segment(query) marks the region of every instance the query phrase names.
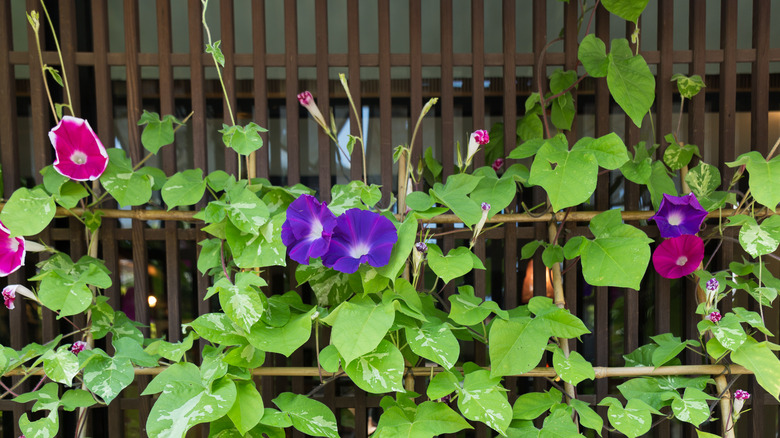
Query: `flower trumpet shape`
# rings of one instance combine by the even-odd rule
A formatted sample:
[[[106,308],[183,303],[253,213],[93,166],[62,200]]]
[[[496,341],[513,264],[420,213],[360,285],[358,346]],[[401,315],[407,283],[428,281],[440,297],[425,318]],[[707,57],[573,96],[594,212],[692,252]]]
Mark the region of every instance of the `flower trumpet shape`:
[[[697,233],[708,213],[700,204],[693,193],[687,195],[678,197],[664,194],[659,208],[655,215],[650,218],[655,221],[659,229],[661,236],[665,238],[677,237],[681,235],[692,235]]]
[[[312,95],[309,91],[305,91],[297,95],[299,103],[307,109],[311,115],[327,134],[330,134],[330,130],[326,121],[324,117],[317,106]]]
[[[662,277],[672,279],[683,277],[695,271],[704,258],[704,247],[702,239],[697,236],[689,235],[680,235],[663,241],[656,249],[652,256],[653,264],[656,270]]]
[[[471,134],[469,142],[467,149],[466,162],[466,168],[470,165],[472,160],[478,149],[482,145],[486,145],[489,141],[489,133],[485,130],[477,130]]]
[[[13,310],[15,307],[14,302],[16,298],[16,294],[18,293],[23,296],[33,300],[37,301],[37,297],[33,293],[32,291],[25,287],[19,284],[11,284],[2,289],[2,295],[4,303],[8,310]]]
[[[86,120],[65,115],[54,129],[49,132],[49,138],[55,150],[56,158],[53,166],[57,172],[75,181],[92,181],[98,179],[106,169],[108,162],[108,156],[105,148]]]
[[[333,230],[336,225],[336,219],[325,203],[321,203],[314,197],[310,195],[302,195],[290,204],[287,211],[287,217],[282,226],[282,231],[281,235],[283,243],[287,247],[290,258],[301,264],[309,265],[309,259],[321,257],[325,254],[329,247]]]
[[[354,208],[347,211],[336,219],[337,224],[333,231],[329,249],[323,257],[323,265],[344,273],[353,273],[357,271],[360,264],[367,263],[374,267],[386,266],[389,262],[392,249],[398,238],[396,228],[390,220],[374,212]]]
[[[10,231],[0,222],[0,276],[4,277],[14,272],[24,265],[26,250],[26,241],[21,237],[10,237]]]

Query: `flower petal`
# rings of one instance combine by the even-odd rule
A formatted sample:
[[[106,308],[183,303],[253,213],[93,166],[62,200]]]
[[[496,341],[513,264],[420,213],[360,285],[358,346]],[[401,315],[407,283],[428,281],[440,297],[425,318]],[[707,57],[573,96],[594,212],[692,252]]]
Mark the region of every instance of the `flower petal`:
[[[662,237],[667,238],[676,237],[682,235],[691,235],[696,234],[699,230],[708,213],[700,204],[693,193],[683,196],[675,196],[664,194],[661,204],[656,214],[650,218],[656,222]]]
[[[354,208],[347,211],[336,219],[337,224],[333,231],[330,248],[322,258],[324,266],[332,268],[344,273],[355,273],[363,261],[372,266],[377,267],[385,266],[389,261],[393,246],[398,239],[396,228],[390,220],[374,212]]]
[[[302,264],[308,264],[310,258],[322,257],[328,249],[333,229],[336,224],[336,218],[324,203],[320,203],[316,198],[310,195],[302,195],[290,204],[287,211],[287,218],[283,224],[281,236],[283,244],[288,247],[288,253],[291,259]]]
[[[0,276],[7,276],[17,270],[24,265],[26,251],[25,240],[20,237],[10,237],[10,232],[0,221]]]
[[[697,236],[689,235],[683,235],[665,240],[658,246],[653,254],[653,264],[656,270],[662,277],[671,279],[678,278],[688,275],[696,270],[704,258],[704,247],[702,239]]]
[[[99,178],[106,169],[108,162],[108,156],[103,145],[86,120],[70,116],[63,116],[58,125],[49,131],[49,138],[55,150],[56,157],[53,166],[57,172],[73,180],[80,181],[95,180]]]

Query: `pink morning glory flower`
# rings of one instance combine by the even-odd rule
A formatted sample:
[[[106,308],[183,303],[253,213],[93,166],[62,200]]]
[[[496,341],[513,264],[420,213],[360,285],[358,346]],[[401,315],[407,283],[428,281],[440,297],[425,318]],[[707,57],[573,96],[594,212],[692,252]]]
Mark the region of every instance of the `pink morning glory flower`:
[[[15,307],[14,302],[16,298],[17,293],[20,295],[36,301],[37,301],[37,298],[32,291],[25,287],[19,284],[11,284],[3,288],[2,293],[4,304],[9,310],[13,310]]]
[[[87,343],[82,341],[77,341],[72,344],[71,348],[71,352],[76,355],[77,355],[81,352],[87,348]]]
[[[7,276],[17,270],[24,265],[26,250],[25,240],[21,237],[11,237],[8,229],[0,222],[0,276]]]
[[[343,273],[353,273],[357,271],[360,264],[367,263],[374,267],[382,267],[389,263],[392,248],[398,238],[396,228],[390,220],[374,212],[354,208],[348,210],[336,219],[336,223],[328,251],[322,258],[324,266],[332,268]]]
[[[702,239],[697,236],[691,235],[683,235],[664,240],[656,249],[652,256],[653,264],[656,270],[662,277],[672,279],[683,277],[695,271],[704,258],[704,247]]]
[[[749,399],[751,395],[746,391],[740,389],[734,392],[733,413],[735,420],[739,418],[739,414],[744,406],[745,401]]]
[[[734,395],[735,399],[740,400],[745,400],[749,399],[751,395],[746,391],[740,389],[735,391]]]
[[[327,134],[330,134],[330,130],[326,121],[324,117],[317,106],[312,95],[309,91],[305,91],[297,95],[299,103],[307,109],[311,115]]]
[[[331,241],[331,235],[336,224],[336,219],[325,203],[321,203],[314,197],[310,195],[302,195],[290,204],[287,211],[287,217],[282,226],[282,231],[281,235],[283,243],[287,247],[290,258],[301,264],[309,265],[309,258],[322,257],[328,249]]]
[[[70,116],[63,116],[58,125],[49,132],[49,138],[55,150],[56,158],[53,166],[57,172],[75,181],[92,181],[98,179],[106,169],[108,162],[108,156],[104,147],[99,139],[86,120]]]
[[[479,146],[487,144],[489,141],[489,133],[485,130],[477,130],[471,134],[467,150],[466,161],[466,167],[470,164],[479,147]]]
[[[662,237],[667,238],[676,237],[682,235],[692,235],[697,233],[708,213],[700,204],[693,193],[683,196],[673,196],[664,194],[659,208],[655,215],[650,218],[656,222]]]
[[[497,172],[501,169],[504,164],[504,161],[506,161],[502,158],[498,158],[493,162],[492,166],[493,170]]]

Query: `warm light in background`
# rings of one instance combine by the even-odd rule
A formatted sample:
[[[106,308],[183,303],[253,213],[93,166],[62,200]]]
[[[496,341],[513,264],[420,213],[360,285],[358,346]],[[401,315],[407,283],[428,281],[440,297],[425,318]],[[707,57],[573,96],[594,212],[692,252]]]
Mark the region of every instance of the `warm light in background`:
[[[157,298],[153,295],[149,295],[147,300],[150,308],[154,308],[156,306],[157,302]]]

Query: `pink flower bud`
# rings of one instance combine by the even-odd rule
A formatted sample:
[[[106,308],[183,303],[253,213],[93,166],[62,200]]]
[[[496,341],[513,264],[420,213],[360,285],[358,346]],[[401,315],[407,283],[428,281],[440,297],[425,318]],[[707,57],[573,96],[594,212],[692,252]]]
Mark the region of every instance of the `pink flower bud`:
[[[718,323],[722,318],[721,312],[717,311],[713,311],[713,312],[709,314],[706,318],[714,323]]]
[[[13,310],[15,307],[14,302],[16,298],[15,291],[17,285],[9,285],[4,288],[2,292],[2,296],[4,301],[4,305],[10,310]]]
[[[735,391],[734,395],[735,399],[740,400],[746,400],[750,398],[750,393],[746,391],[740,389]]]
[[[499,158],[495,160],[492,165],[493,170],[497,172],[501,169],[504,163],[504,159],[500,158]]]
[[[75,341],[71,347],[71,352],[76,355],[77,355],[81,352],[87,348],[87,346],[86,342],[80,341]]]
[[[298,100],[301,105],[308,108],[309,105],[313,104],[314,100],[312,95],[309,91],[305,91],[297,95]]]
[[[312,95],[309,91],[305,91],[297,95],[299,103],[307,109],[311,115],[324,131],[328,134],[330,134],[330,130],[326,121],[324,117],[317,106]]]
[[[467,150],[466,161],[466,167],[470,164],[480,145],[486,145],[489,141],[489,133],[485,130],[478,130],[471,134],[470,139]]]

